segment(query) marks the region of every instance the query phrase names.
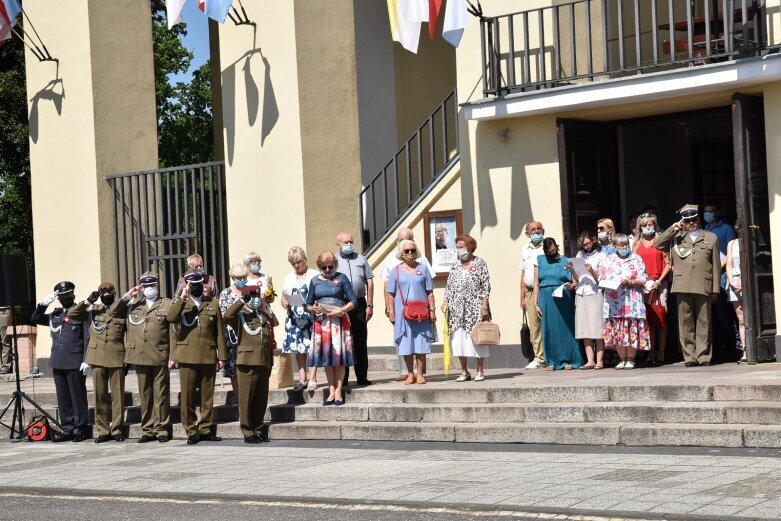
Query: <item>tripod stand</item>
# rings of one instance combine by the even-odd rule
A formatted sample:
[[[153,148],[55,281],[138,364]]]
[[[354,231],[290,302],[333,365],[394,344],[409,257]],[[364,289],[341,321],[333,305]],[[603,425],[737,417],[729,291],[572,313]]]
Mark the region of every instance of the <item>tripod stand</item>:
[[[14,369],[16,389],[8,403],[0,414],[0,425],[10,429],[10,439],[15,439],[19,440],[23,439],[27,436],[24,423],[24,401],[26,401],[47,418],[51,424],[62,430],[61,424],[51,415],[21,390],[20,384],[19,363],[19,359],[15,318],[15,314],[12,306],[11,308],[11,316],[13,336],[12,339],[12,355],[14,362]],[[2,420],[6,414],[13,407],[11,423],[10,426]]]

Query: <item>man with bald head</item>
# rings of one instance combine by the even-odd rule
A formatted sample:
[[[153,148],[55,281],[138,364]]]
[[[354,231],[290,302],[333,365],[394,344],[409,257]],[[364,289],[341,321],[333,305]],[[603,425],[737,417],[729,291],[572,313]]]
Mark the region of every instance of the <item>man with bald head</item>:
[[[358,385],[372,385],[368,379],[367,324],[373,314],[373,274],[367,259],[362,255],[355,252],[353,236],[345,230],[337,235],[338,254],[336,255],[338,263],[338,271],[349,278],[357,299],[355,307],[348,313],[351,324],[353,339],[353,349],[355,360],[354,370]],[[349,373],[349,366],[345,370],[344,385],[348,385]]]

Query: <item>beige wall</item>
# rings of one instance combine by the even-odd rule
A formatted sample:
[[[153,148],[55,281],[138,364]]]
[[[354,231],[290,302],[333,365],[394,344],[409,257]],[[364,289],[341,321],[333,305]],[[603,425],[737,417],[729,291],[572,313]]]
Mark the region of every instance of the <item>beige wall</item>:
[[[118,172],[153,168],[157,166],[156,124],[150,12],[148,4],[127,0],[118,0],[111,3],[79,0],[63,3],[28,0],[24,7],[58,63],[38,62],[28,49],[26,57],[30,132],[30,149],[37,300],[49,293],[56,282],[69,279],[76,284],[76,298],[84,297],[103,280],[114,280],[113,227],[112,195],[102,176]],[[38,358],[49,358],[50,340],[45,328],[38,335]]]
[[[781,255],[777,254],[781,246],[781,83],[774,83],[765,86],[763,94],[764,100],[765,122],[770,218],[770,242],[776,253],[772,256],[772,262],[774,291],[776,316],[777,322],[781,311]],[[776,347],[779,348],[779,336],[777,335]]]

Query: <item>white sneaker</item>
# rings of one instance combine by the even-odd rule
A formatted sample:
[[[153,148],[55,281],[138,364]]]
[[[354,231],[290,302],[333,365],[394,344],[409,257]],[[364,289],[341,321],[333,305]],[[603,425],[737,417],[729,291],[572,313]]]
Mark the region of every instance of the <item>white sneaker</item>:
[[[471,375],[467,372],[462,372],[460,376],[456,379],[456,382],[462,382],[467,381],[471,379]]]
[[[525,368],[526,369],[537,369],[542,367],[542,365],[538,362],[536,360],[532,360]]]
[[[317,382],[313,380],[309,380],[307,387],[307,391],[312,392],[316,391],[317,389]]]
[[[627,361],[625,364],[624,369],[634,369],[635,367],[635,366],[634,362],[630,361]]]
[[[618,370],[622,369],[625,369],[627,365],[627,362],[622,361],[614,368]],[[634,365],[631,366],[634,367]]]

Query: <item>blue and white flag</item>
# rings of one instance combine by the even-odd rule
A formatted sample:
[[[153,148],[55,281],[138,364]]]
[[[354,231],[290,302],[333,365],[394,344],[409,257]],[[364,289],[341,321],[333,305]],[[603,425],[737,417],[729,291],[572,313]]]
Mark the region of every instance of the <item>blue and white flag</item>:
[[[205,0],[205,14],[209,17],[221,23],[225,22],[233,0]]]

